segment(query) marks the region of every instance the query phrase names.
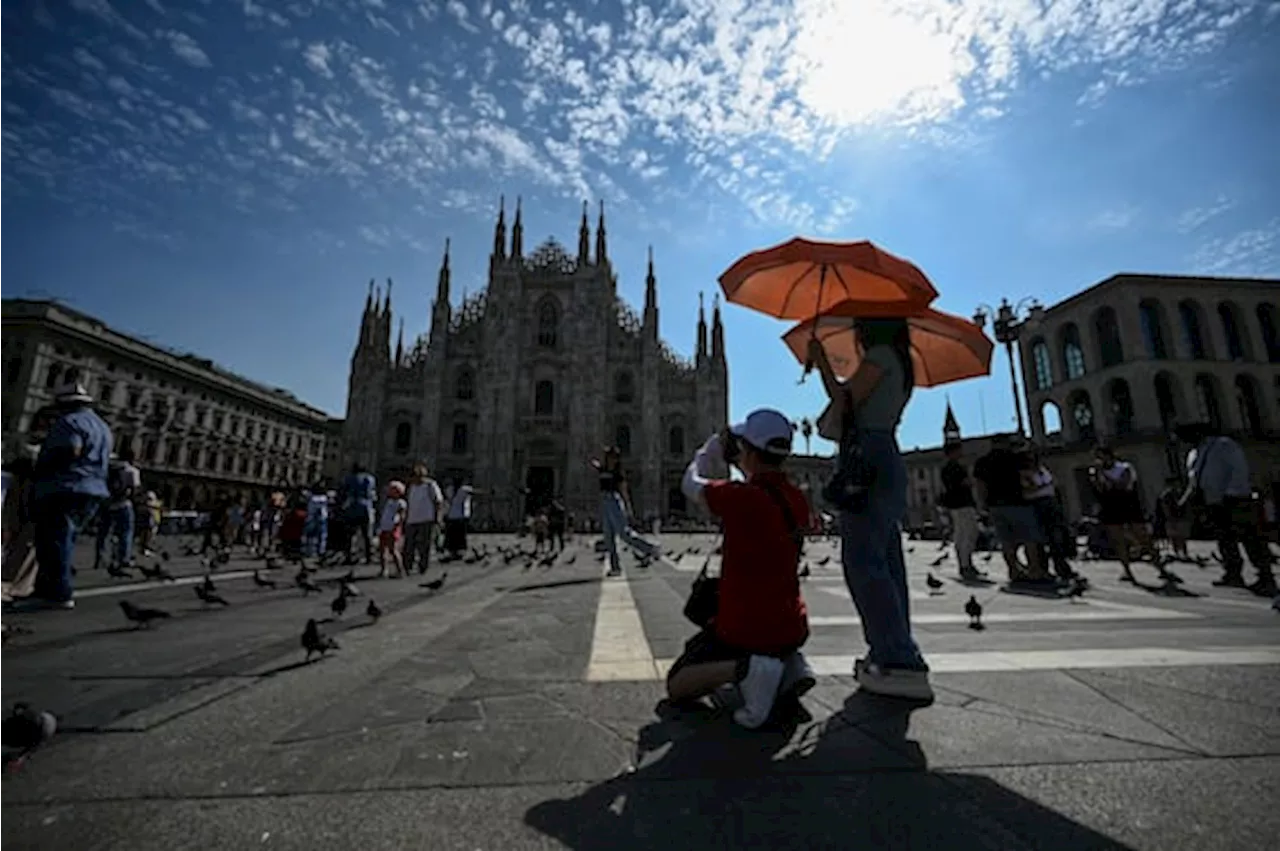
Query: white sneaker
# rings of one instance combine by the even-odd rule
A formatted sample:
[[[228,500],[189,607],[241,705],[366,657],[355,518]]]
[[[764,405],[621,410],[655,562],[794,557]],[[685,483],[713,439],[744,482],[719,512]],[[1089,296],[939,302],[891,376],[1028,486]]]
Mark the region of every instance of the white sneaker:
[[[934,693],[929,682],[928,672],[886,667],[860,659],[855,663],[854,675],[860,686],[870,692],[881,695],[925,702],[934,700]]]
[[[812,689],[816,684],[816,675],[801,651],[796,651],[784,659],[784,670],[778,690],[780,696],[784,695],[798,699]]]
[[[745,728],[754,729],[765,723],[771,713],[785,667],[782,661],[773,657],[752,655],[749,661],[747,675],[738,683],[744,705],[733,713],[734,721]]]

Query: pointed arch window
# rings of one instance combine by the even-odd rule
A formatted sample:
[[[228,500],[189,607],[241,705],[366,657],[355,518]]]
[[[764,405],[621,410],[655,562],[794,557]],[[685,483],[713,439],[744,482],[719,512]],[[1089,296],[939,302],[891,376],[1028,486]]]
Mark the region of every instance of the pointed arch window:
[[[404,453],[409,450],[412,442],[412,428],[410,424],[406,422],[402,422],[396,425],[394,443],[395,451],[399,453]]]
[[[559,311],[555,303],[550,299],[546,299],[539,305],[537,313],[537,343],[540,348],[555,348],[558,344]]]
[[[668,450],[669,454],[678,456],[685,454],[685,436],[683,427],[679,425],[672,425],[668,432]]]
[[[455,422],[452,427],[452,437],[451,444],[452,452],[456,454],[465,454],[469,448],[469,430],[466,422]]]
[[[470,367],[464,366],[458,370],[455,379],[455,391],[454,395],[457,400],[464,401],[473,400],[475,391],[474,384],[474,372]]]
[[[1035,384],[1035,390],[1046,390],[1052,388],[1053,382],[1052,363],[1048,346],[1043,339],[1038,339],[1032,342],[1031,351]]]
[[[551,416],[554,412],[554,385],[552,381],[543,379],[537,382],[535,386],[534,401],[534,414],[538,416]]]
[[[633,376],[630,372],[623,371],[618,373],[615,377],[614,391],[615,401],[621,403],[630,403],[634,401],[635,397],[635,388]]]

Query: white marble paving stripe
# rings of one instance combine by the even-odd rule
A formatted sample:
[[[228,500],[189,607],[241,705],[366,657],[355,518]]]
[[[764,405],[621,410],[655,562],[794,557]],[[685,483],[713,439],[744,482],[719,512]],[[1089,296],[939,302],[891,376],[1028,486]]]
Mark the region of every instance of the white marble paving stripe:
[[[983,622],[994,623],[1166,620],[1200,619],[1200,615],[1174,610],[1113,604],[1105,605],[1089,601],[1049,611],[991,612],[983,615]],[[947,624],[965,624],[970,619],[962,612],[952,613],[912,613],[912,624],[942,625]],[[840,615],[834,616],[810,615],[809,622],[812,627],[848,626],[861,624],[860,618],[855,615]]]
[[[991,651],[927,654],[927,660],[934,673],[966,673],[1157,667],[1217,666],[1230,665],[1280,665],[1280,646],[1237,646],[1184,649],[1158,647],[1111,649],[1083,649],[1028,651]],[[807,658],[819,676],[851,675],[856,655],[812,655]],[[662,659],[656,661],[654,679],[662,679],[674,659]]]
[[[624,577],[607,578],[602,582],[594,629],[591,654],[585,675],[588,681],[644,681],[664,678],[666,668],[658,669],[628,582]]]
[[[120,595],[130,593],[140,593],[161,590],[172,587],[194,585],[203,581],[204,574],[177,577],[171,582],[148,581],[144,582],[130,582],[87,588],[74,592],[77,599]],[[233,570],[213,574],[215,581],[227,581],[247,578],[253,575],[253,570]],[[282,586],[287,583],[279,582]]]

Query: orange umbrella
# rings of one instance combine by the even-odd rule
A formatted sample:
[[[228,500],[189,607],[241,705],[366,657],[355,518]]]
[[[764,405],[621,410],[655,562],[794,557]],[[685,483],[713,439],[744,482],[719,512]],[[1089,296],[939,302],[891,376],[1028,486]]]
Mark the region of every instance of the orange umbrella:
[[[825,312],[839,303],[853,301],[860,307],[860,315],[904,315],[904,305],[925,306],[937,298],[938,292],[921,270],[910,262],[887,252],[869,242],[825,242],[796,238],[785,243],[745,255],[720,276],[719,280],[727,300],[780,319],[806,319]]]
[[[930,387],[989,374],[994,343],[970,320],[925,307],[907,317],[916,386]],[[853,319],[847,312],[854,309],[851,305],[840,305],[835,309],[841,313],[829,313],[797,324],[783,336],[783,340],[801,363],[806,363],[808,343],[816,335],[827,354],[833,368],[839,377],[847,378],[855,372],[861,359]]]

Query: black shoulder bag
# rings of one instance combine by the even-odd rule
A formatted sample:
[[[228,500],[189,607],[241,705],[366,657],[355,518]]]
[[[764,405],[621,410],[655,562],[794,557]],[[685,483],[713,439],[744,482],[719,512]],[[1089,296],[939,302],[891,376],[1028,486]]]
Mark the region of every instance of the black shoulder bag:
[[[709,628],[717,613],[720,582],[720,577],[708,576],[709,555],[698,575],[694,580],[689,597],[683,610],[685,617],[701,629]],[[804,544],[804,532],[797,522],[790,506],[783,495],[772,485],[761,483],[757,485],[768,494],[781,510],[791,538],[796,546],[796,565],[797,569],[802,555]],[[723,549],[723,533],[720,541]]]
[[[865,511],[876,476],[875,468],[867,463],[857,438],[857,432],[852,401],[847,392],[842,392],[844,402],[842,414],[840,446],[834,473],[823,488],[822,495],[827,502],[838,510],[857,513]]]

